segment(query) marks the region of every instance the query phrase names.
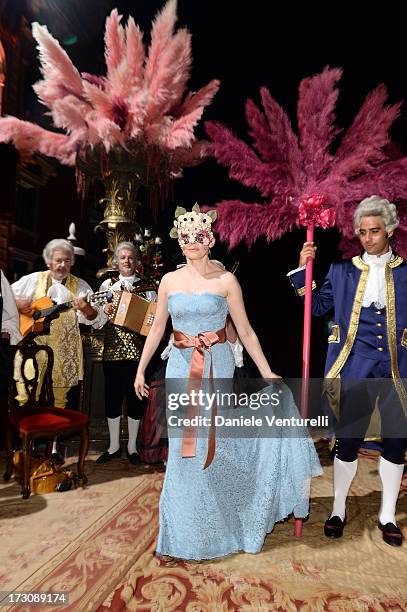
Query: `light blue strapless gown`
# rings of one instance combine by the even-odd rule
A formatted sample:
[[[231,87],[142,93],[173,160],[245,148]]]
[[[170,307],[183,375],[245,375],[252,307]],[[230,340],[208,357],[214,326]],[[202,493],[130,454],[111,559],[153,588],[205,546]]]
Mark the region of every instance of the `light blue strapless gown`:
[[[203,469],[207,452],[207,436],[198,436],[196,457],[181,458],[182,438],[169,437],[169,453],[164,483],[160,501],[160,527],[157,545],[157,554],[193,560],[210,559],[241,551],[256,553],[261,550],[266,534],[272,531],[275,522],[282,520],[292,513],[299,518],[307,516],[309,508],[309,489],[311,476],[321,475],[322,471],[312,440],[308,437],[251,438],[217,437],[215,458],[207,469]],[[169,309],[174,329],[193,335],[206,331],[216,331],[224,327],[228,312],[226,298],[213,294],[193,294],[177,293],[169,296]],[[228,342],[212,346],[214,378],[225,379],[234,377],[234,359]],[[188,379],[192,349],[178,349],[174,347],[171,351],[166,372],[166,379]],[[285,385],[282,395],[285,416],[299,416],[290,391]],[[205,354],[206,365],[205,376],[209,376],[209,360]]]

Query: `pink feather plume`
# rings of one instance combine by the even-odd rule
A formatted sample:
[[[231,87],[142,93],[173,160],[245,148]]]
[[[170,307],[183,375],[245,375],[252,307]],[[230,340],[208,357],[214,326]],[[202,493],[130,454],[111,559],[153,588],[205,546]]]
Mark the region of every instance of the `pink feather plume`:
[[[63,86],[65,90],[79,97],[82,95],[82,82],[80,74],[71,61],[67,54],[49,32],[46,26],[42,26],[36,22],[32,24],[32,33],[38,44],[37,47],[39,51],[39,58],[41,62],[41,70],[45,81],[49,81],[57,85]]]
[[[161,63],[167,47],[172,39],[172,35],[175,25],[177,16],[176,12],[177,8],[177,4],[176,0],[169,0],[161,11],[154,20],[151,35],[151,42],[145,68],[145,81],[148,88],[151,84],[160,68]]]
[[[214,79],[209,83],[198,91],[189,93],[185,100],[174,115],[179,116],[183,114],[188,114],[196,109],[201,107],[203,108],[211,103],[219,88],[220,84],[219,80]]]
[[[357,174],[369,170],[375,164],[383,161],[386,157],[383,149],[389,142],[389,129],[399,114],[400,104],[385,106],[387,99],[387,88],[382,84],[367,96],[353,123],[344,135],[335,157],[335,171],[347,175]]]
[[[301,137],[300,142],[304,163],[304,170],[307,175],[317,179],[323,177],[328,171],[333,158],[330,148],[334,139],[341,132],[334,124],[336,117],[334,113],[339,91],[336,86],[342,75],[342,70],[325,68],[321,74],[303,80],[300,85],[297,114],[299,132]]]
[[[138,26],[132,17],[129,17],[126,29],[126,57],[128,69],[128,76],[131,82],[132,86],[140,86],[143,79],[143,74],[145,58],[145,53],[143,41],[143,34]]]
[[[121,25],[122,16],[114,8],[106,20],[105,47],[106,75],[81,74],[72,63],[65,51],[44,26],[33,24],[33,34],[37,41],[43,78],[33,86],[39,98],[49,109],[54,126],[66,133],[57,134],[14,118],[0,119],[0,141],[14,143],[24,156],[39,152],[53,154],[63,163],[72,165],[78,152],[86,156],[86,149],[102,146],[107,153],[116,146],[125,148],[129,154],[143,148],[148,167],[154,166],[159,173],[161,168],[167,168],[172,177],[181,174],[182,164],[193,165],[199,163],[207,152],[207,144],[196,140],[194,130],[206,107],[211,101],[219,86],[219,81],[213,81],[194,94],[186,92],[192,61],[190,32],[184,28],[175,32],[177,4],[176,0],[169,0],[158,14],[152,26],[151,41],[147,55],[143,42],[143,35],[133,18],[129,18],[125,27]]]
[[[220,124],[206,123],[206,130],[211,140],[210,151],[220,164],[227,168],[230,177],[246,186],[255,187],[263,197],[262,203],[247,203],[236,201],[222,201],[217,206],[218,215],[217,230],[221,238],[232,248],[244,239],[251,246],[258,236],[265,236],[270,242],[299,224],[299,203],[310,194],[323,194],[328,206],[336,210],[336,224],[343,236],[342,245],[346,253],[350,253],[356,244],[353,237],[353,212],[359,201],[373,194],[377,194],[396,202],[400,210],[407,209],[403,203],[407,201],[407,157],[391,154],[389,130],[399,113],[400,104],[386,105],[387,95],[385,86],[381,85],[368,95],[360,110],[338,146],[337,141],[340,130],[335,124],[335,107],[338,95],[337,84],[343,71],[339,69],[325,68],[321,74],[303,80],[299,86],[298,113],[298,137],[294,134],[288,116],[265,88],[261,88],[262,110],[249,100],[246,105],[246,116],[253,148]],[[395,233],[400,254],[407,257],[407,215]]]
[[[0,140],[1,143],[12,143],[19,151],[23,159],[28,160],[36,153],[40,153],[57,159],[63,164],[72,166],[75,162],[76,152],[68,136],[48,131],[35,124],[28,122],[19,120],[13,117],[6,117],[1,119]]]
[[[122,16],[118,14],[117,9],[113,9],[106,21],[105,38],[105,60],[108,74],[115,70],[121,61],[126,52],[125,43],[125,37],[124,30],[120,23]]]

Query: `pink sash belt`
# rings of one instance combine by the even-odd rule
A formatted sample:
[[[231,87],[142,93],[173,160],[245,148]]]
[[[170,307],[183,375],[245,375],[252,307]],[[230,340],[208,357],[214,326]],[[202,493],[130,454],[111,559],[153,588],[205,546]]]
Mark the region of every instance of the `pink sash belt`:
[[[212,388],[214,390],[213,377],[212,352],[212,346],[218,343],[224,343],[226,340],[226,331],[224,327],[216,332],[208,331],[202,332],[195,336],[189,335],[177,330],[173,330],[174,338],[174,346],[179,349],[194,348],[192,355],[189,373],[188,390],[188,395],[193,390],[199,391],[201,386],[205,367],[205,351],[208,352],[210,359],[210,373],[209,375]],[[187,426],[184,429],[182,445],[182,457],[186,458],[195,457],[196,453],[197,435],[198,426]],[[213,402],[211,413],[211,423],[209,432],[207,456],[203,469],[206,469],[211,463],[215,454],[215,419],[217,411],[216,402]],[[190,419],[199,415],[199,405],[194,406],[190,403],[187,409],[187,418]]]

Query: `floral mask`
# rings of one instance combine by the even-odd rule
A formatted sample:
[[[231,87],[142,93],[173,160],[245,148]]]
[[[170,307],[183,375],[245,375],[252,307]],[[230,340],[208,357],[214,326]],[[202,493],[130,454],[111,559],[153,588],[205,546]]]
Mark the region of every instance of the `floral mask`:
[[[177,207],[175,214],[174,226],[171,230],[170,235],[173,238],[177,238],[181,247],[191,244],[198,243],[208,246],[214,238],[211,225],[216,219],[216,211],[214,210],[203,213],[201,212],[198,204],[195,204],[191,212],[187,212],[183,207]]]

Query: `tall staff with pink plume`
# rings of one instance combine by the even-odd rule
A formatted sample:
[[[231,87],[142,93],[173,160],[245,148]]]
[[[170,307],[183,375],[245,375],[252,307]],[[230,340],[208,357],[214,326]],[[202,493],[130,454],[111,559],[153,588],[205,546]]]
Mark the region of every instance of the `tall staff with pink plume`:
[[[305,301],[304,314],[303,337],[302,359],[303,363],[302,373],[301,416],[306,419],[308,412],[309,379],[310,365],[311,329],[312,292],[313,272],[313,258],[308,256],[306,265],[305,284]],[[306,227],[306,239],[307,243],[314,243],[314,231],[315,227],[320,227],[326,229],[333,226],[335,221],[335,210],[325,206],[326,199],[324,195],[320,194],[313,194],[303,199],[299,206],[299,221],[301,225]]]
[[[303,332],[302,361],[302,376],[301,399],[300,408],[302,417],[306,418],[308,414],[309,380],[310,366],[311,338],[312,296],[313,270],[313,257],[308,257],[306,262],[305,285],[305,298]],[[335,209],[324,207],[326,199],[322,194],[313,194],[306,198],[300,203],[299,210],[299,218],[300,224],[306,227],[306,239],[307,243],[314,243],[314,231],[315,227],[320,227],[325,229],[333,226],[335,221]],[[300,538],[302,530],[302,519],[295,519],[295,536]]]

